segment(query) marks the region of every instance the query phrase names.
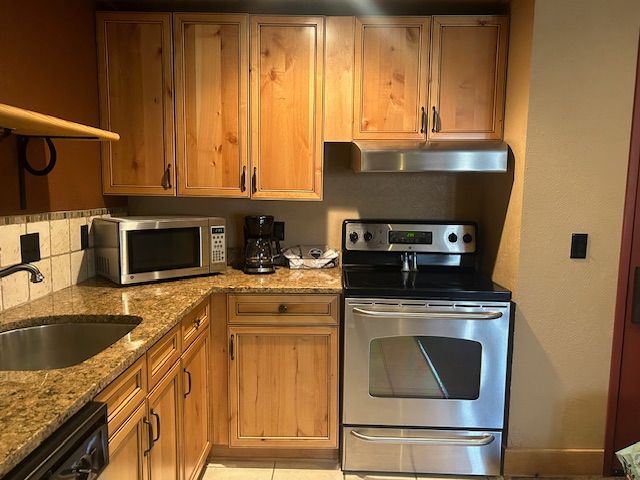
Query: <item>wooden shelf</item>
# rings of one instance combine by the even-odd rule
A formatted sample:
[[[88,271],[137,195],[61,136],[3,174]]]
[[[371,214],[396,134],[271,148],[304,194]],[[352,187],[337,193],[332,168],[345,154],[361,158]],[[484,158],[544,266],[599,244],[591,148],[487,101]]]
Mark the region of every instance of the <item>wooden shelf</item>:
[[[8,129],[10,133],[17,135],[36,137],[65,138],[81,139],[105,141],[118,141],[120,136],[116,133],[65,120],[59,118],[4,104],[0,104],[0,129]]]

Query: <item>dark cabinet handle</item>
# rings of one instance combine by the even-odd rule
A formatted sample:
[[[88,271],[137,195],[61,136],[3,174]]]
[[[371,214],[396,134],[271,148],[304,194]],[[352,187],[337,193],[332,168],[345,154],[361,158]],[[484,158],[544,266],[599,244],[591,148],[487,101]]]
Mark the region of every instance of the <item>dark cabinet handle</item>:
[[[438,120],[438,114],[435,106],[432,106],[432,126],[431,130],[433,134],[439,131],[438,124],[437,126]]]
[[[231,335],[230,340],[230,345],[229,349],[231,360],[234,360],[234,335]]]
[[[243,166],[242,168],[241,181],[241,186],[240,184],[241,192],[247,191],[246,190],[246,166]]]
[[[640,267],[635,267],[634,279],[633,294],[632,305],[632,309],[631,322],[634,324],[640,324]]]
[[[426,115],[425,108],[423,107],[421,107],[421,124],[420,133],[424,133],[425,131]]]
[[[152,445],[154,445],[160,438],[160,430],[161,426],[160,419],[159,415],[154,412],[151,408],[150,413],[156,420],[157,433],[155,437],[154,436]]]
[[[279,313],[286,313],[288,310],[288,308],[286,304],[280,304],[278,308]]]
[[[257,167],[254,167],[253,171],[252,180],[252,191],[254,194],[257,190]]]
[[[166,166],[165,174],[166,180],[165,185],[165,189],[170,189],[172,188],[171,177],[171,164],[170,164]]]
[[[186,399],[191,392],[192,390],[192,379],[191,374],[185,367],[183,370],[184,372],[187,376],[187,386],[188,384],[187,392],[183,395]]]
[[[153,432],[151,423],[148,421],[146,417],[143,419],[143,423],[147,426],[148,443],[148,447],[143,453],[144,456],[147,456],[151,450],[153,446]]]
[[[194,327],[196,330],[200,327],[202,320],[202,318],[197,318],[194,322]]]

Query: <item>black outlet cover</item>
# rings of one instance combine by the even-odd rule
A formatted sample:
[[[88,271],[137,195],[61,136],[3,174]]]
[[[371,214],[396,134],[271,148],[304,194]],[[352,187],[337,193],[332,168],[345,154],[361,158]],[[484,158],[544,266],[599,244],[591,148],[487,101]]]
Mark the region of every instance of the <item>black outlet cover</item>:
[[[585,259],[587,256],[587,252],[588,234],[584,233],[573,233],[571,239],[571,247],[570,258],[575,259]]]
[[[39,261],[41,258],[39,243],[39,233],[31,233],[29,234],[25,234],[20,236],[20,240],[21,258],[22,263],[30,263]]]
[[[285,238],[285,222],[277,221],[275,222],[274,223],[274,239],[278,240],[279,241],[283,241]]]
[[[89,236],[88,225],[81,225],[80,228],[80,235],[81,249],[84,250],[88,248],[89,246]]]

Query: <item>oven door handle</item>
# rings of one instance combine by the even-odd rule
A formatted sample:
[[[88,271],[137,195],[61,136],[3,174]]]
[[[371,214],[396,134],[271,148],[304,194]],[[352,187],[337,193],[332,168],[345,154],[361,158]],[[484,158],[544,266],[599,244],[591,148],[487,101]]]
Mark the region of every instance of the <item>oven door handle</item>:
[[[484,446],[492,443],[495,439],[494,435],[489,434],[470,436],[458,436],[454,435],[446,436],[406,437],[384,436],[374,436],[361,433],[355,430],[351,430],[351,435],[363,441],[380,443],[437,445],[472,446]]]
[[[357,307],[353,307],[353,312],[357,314],[368,316],[378,317],[397,318],[408,317],[424,319],[451,319],[474,320],[491,320],[500,318],[504,315],[499,311],[471,312],[445,312],[441,311],[425,312],[398,312],[380,311],[368,310]]]

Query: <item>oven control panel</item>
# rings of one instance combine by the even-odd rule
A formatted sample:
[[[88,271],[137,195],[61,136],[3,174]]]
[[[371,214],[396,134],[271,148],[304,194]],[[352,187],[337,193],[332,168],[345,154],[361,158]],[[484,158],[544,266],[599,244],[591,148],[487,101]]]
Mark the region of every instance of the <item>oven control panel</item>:
[[[476,224],[438,223],[401,223],[363,221],[345,221],[343,231],[343,245],[346,250],[355,251],[388,251],[455,254],[472,253],[476,252]]]

